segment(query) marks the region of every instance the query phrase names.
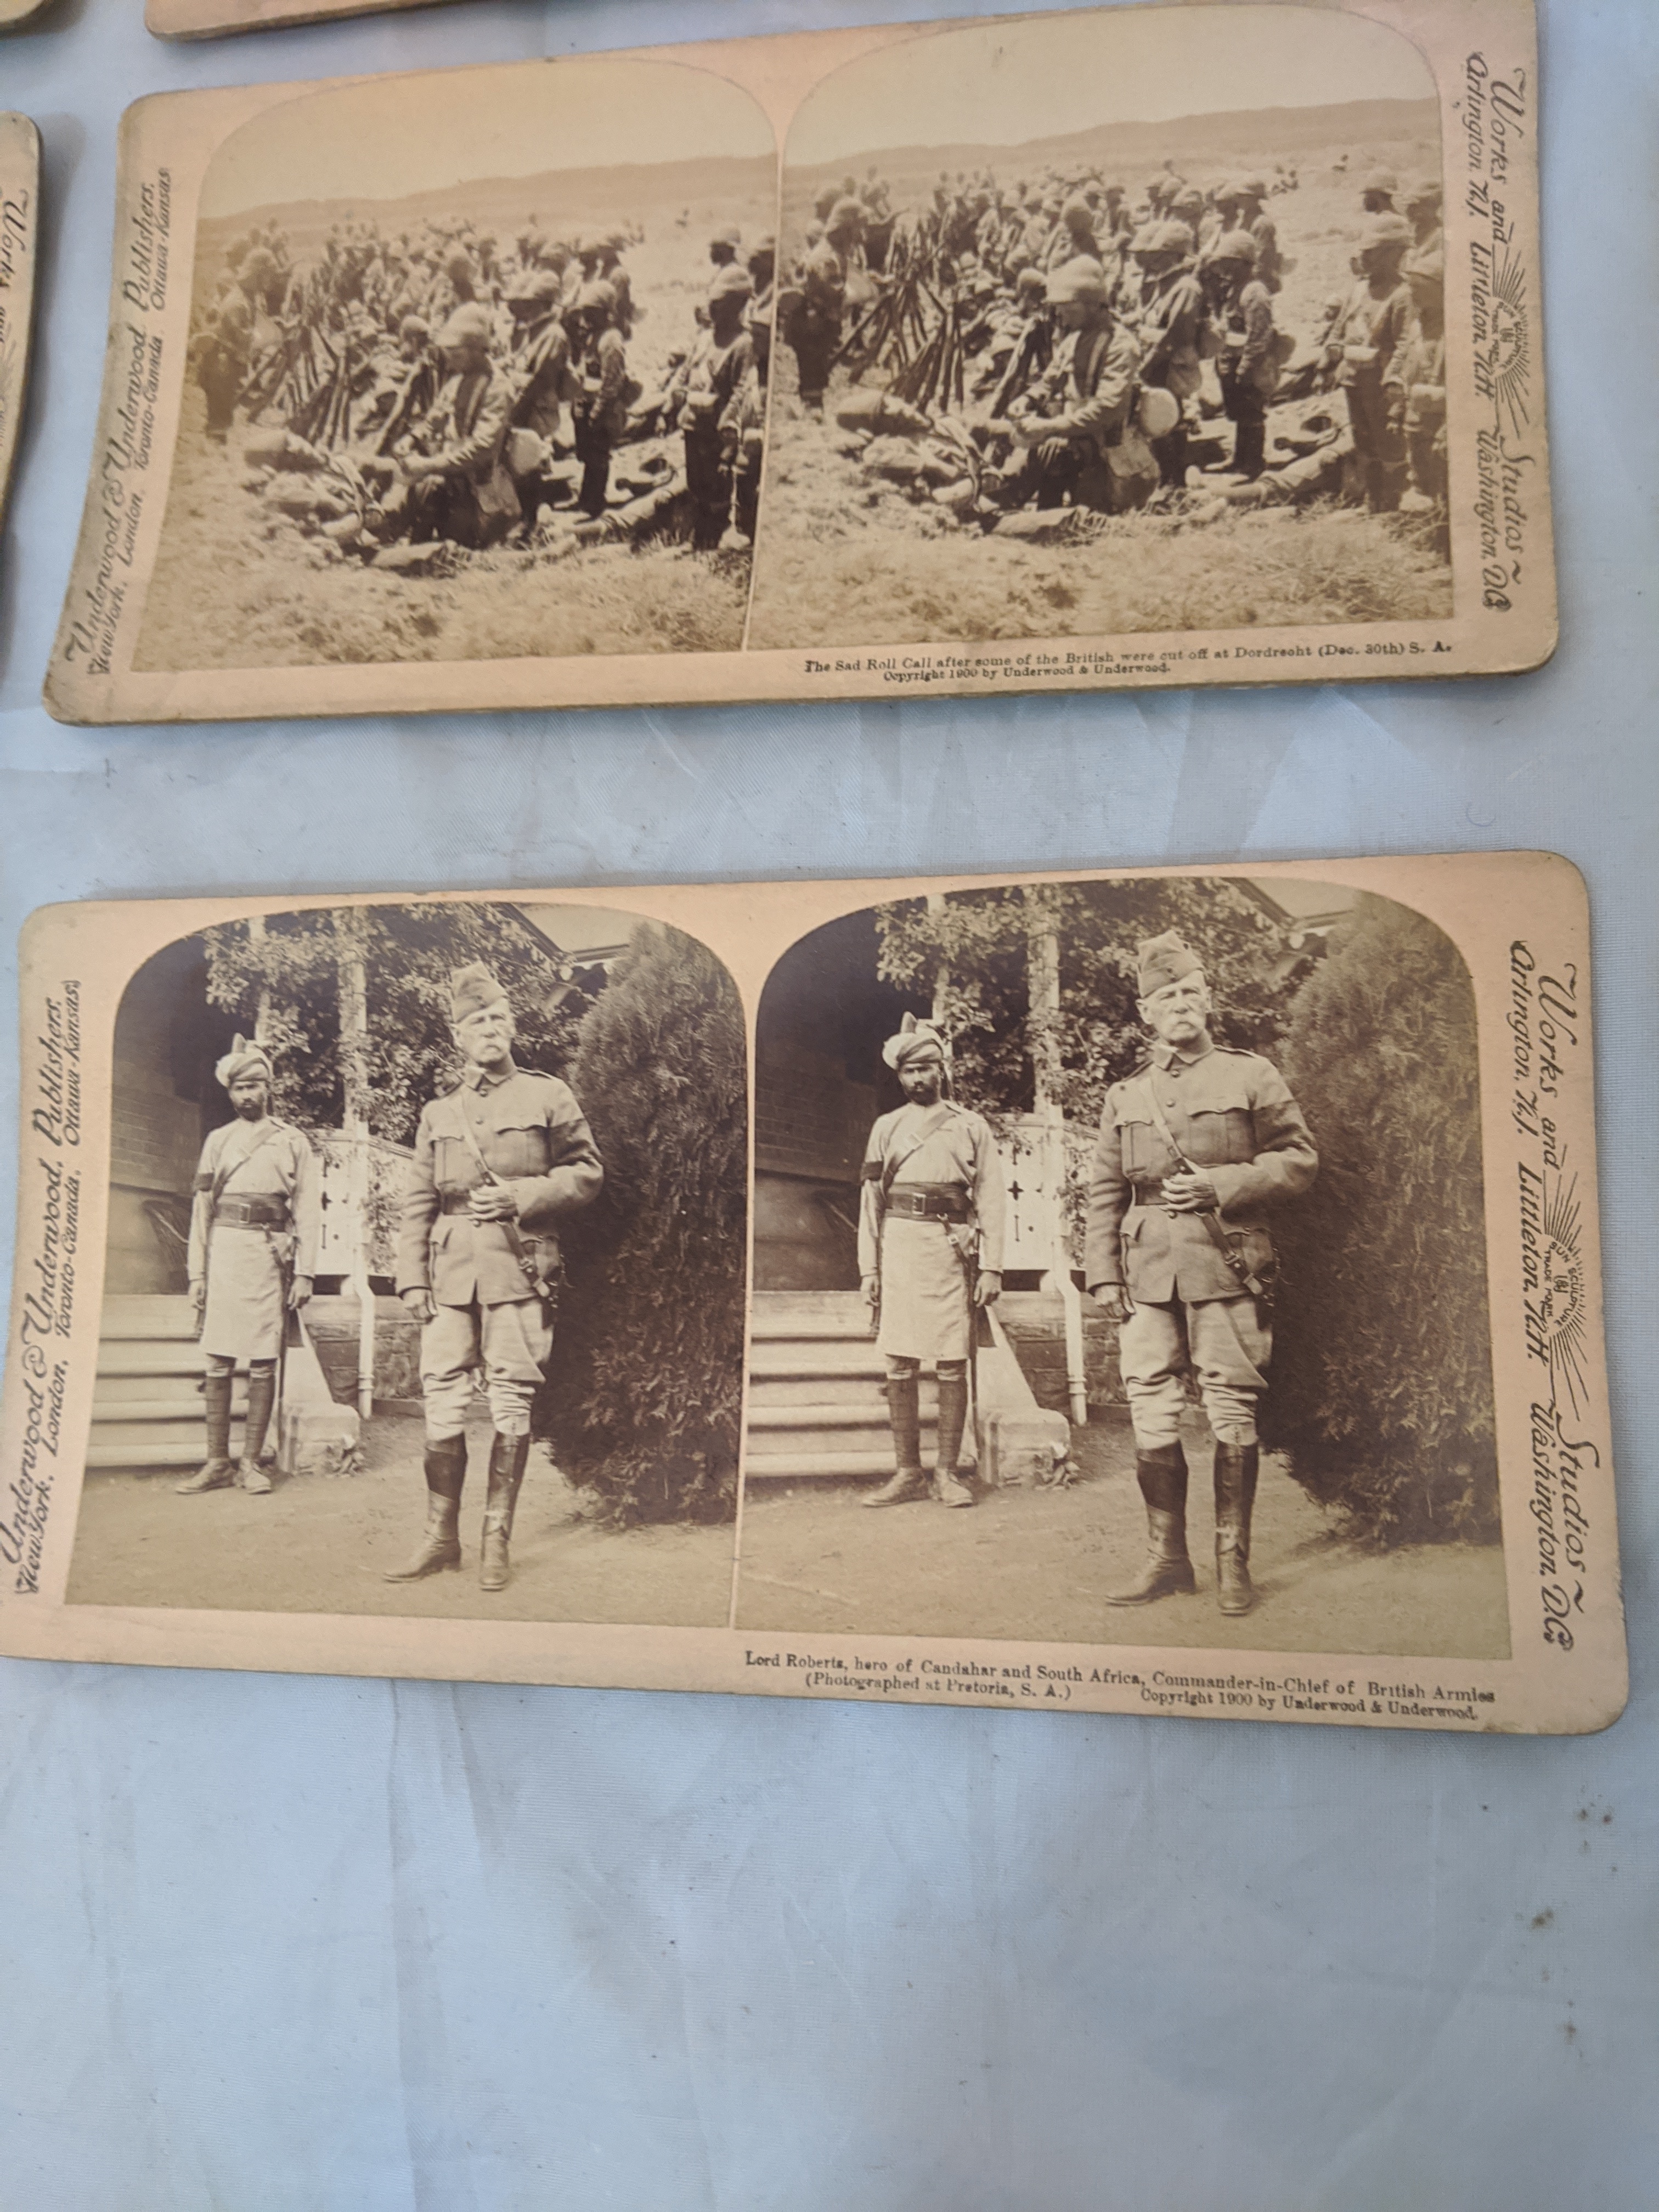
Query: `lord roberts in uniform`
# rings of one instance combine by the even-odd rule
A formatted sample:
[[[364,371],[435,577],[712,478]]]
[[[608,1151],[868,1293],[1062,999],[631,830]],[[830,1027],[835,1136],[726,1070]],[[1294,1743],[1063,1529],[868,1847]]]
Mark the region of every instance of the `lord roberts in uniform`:
[[[1218,1602],[1224,1615],[1246,1613],[1255,1601],[1248,1565],[1259,1457],[1256,1418],[1271,1360],[1272,1209],[1309,1188],[1318,1158],[1304,1119],[1279,1072],[1261,1055],[1215,1045],[1211,1035],[1212,999],[1197,957],[1174,931],[1139,945],[1139,1014],[1154,1038],[1149,1058],[1108,1091],[1089,1179],[1085,1276],[1092,1296],[1120,1328],[1121,1359],[1149,1527],[1149,1555],[1139,1578],[1108,1598],[1115,1605],[1139,1605],[1197,1588],[1186,1538],[1187,1465],[1179,1432],[1187,1371],[1194,1372],[1213,1434]]]
[[[402,1215],[396,1281],[405,1306],[422,1325],[420,1364],[425,1414],[428,1522],[415,1557],[385,1578],[408,1581],[460,1565],[459,1508],[466,1470],[465,1417],[480,1374],[494,1423],[480,1555],[480,1587],[498,1591],[507,1584],[511,1528],[529,1450],[531,1407],[550,1354],[561,1263],[556,1222],[593,1202],[604,1181],[600,1157],[578,1103],[562,1080],[514,1064],[513,1013],[501,985],[483,963],[471,963],[452,975],[452,1034],[465,1067],[458,1086],[422,1109]]]
[[[864,1295],[878,1316],[878,1346],[884,1355],[896,1472],[861,1503],[878,1508],[925,1497],[930,1485],[920,1462],[920,1367],[932,1361],[938,1376],[938,1430],[933,1495],[948,1507],[971,1507],[975,1495],[959,1478],[958,1462],[968,1407],[968,1366],[977,1312],[1000,1295],[1005,1198],[1000,1160],[988,1122],[950,1099],[942,1038],[938,1030],[907,1013],[902,1030],[884,1045],[882,1056],[906,1093],[907,1103],[873,1123],[862,1170],[859,1263]]]

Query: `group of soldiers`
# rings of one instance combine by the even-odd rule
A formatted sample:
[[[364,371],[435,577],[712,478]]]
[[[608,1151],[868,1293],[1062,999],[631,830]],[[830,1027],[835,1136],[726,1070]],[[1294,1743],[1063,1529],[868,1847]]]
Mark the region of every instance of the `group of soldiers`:
[[[367,221],[336,225],[315,261],[299,266],[279,225],[257,226],[234,240],[194,337],[194,359],[210,439],[227,441],[240,405],[249,422],[277,420],[321,455],[346,453],[372,492],[368,535],[374,543],[445,538],[470,549],[532,535],[563,509],[596,523],[618,503],[611,481],[617,449],[637,440],[677,441],[694,545],[706,550],[752,541],[763,443],[774,272],[774,244],[723,228],[708,240],[705,293],[649,391],[630,368],[629,346],[640,313],[623,255],[640,234],[615,229],[554,240],[532,222],[505,252],[495,236],[458,219],[390,236]]]
[[[1352,460],[1349,487],[1376,512],[1434,509],[1446,501],[1443,201],[1437,177],[1406,184],[1382,170],[1359,181],[1349,288],[1327,301],[1322,324],[1304,345],[1277,325],[1275,304],[1286,269],[1269,202],[1300,184],[1294,171],[1244,173],[1200,190],[1167,167],[1148,180],[1139,199],[1097,173],[1000,185],[990,171],[939,177],[927,203],[894,217],[886,187],[851,179],[818,196],[802,252],[780,295],[780,332],[794,351],[802,406],[818,413],[836,361],[853,356],[890,288],[908,283],[926,304],[923,320],[954,316],[969,368],[958,404],[997,465],[999,505],[1079,503],[1115,512],[1142,504],[1158,488],[1188,489],[1192,448],[1218,415],[1233,425],[1224,478],[1248,486],[1264,476],[1268,409],[1278,400],[1340,394]],[[1329,481],[1315,469],[1304,480],[1322,490]]]

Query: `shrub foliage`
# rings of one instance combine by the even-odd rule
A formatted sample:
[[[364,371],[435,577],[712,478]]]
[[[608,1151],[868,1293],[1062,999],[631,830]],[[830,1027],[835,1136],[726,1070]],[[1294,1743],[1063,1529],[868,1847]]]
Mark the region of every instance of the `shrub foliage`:
[[[747,1138],[745,1036],[740,1002],[728,971],[704,946],[671,927],[643,927],[584,1021],[567,1076],[592,1125],[606,1170],[601,1199],[561,1229],[568,1274],[549,1382],[539,1402],[535,1430],[550,1442],[560,1465],[617,1522],[729,1517],[734,1510],[744,1350]]]
[[[1389,900],[1364,896],[1294,1001],[1279,1059],[1314,1132],[1322,1165],[1312,1191],[1274,1223],[1282,1267],[1273,1383],[1265,1405],[1264,1443],[1289,1452],[1292,1474],[1318,1502],[1340,1510],[1352,1534],[1379,1545],[1498,1537],[1498,1516],[1474,1005],[1468,972],[1451,941],[1428,920]]]

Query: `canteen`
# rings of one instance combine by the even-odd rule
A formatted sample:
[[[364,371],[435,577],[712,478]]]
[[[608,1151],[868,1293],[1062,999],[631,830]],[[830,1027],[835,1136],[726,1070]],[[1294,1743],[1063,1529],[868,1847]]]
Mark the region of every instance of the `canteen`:
[[[1179,404],[1170,392],[1160,386],[1141,386],[1137,413],[1139,426],[1147,439],[1158,439],[1171,434],[1180,420]]]

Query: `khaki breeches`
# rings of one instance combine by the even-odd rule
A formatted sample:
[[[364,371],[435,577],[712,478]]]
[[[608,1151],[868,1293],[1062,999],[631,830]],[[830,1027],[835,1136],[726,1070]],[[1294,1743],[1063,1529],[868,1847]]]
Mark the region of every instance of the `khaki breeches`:
[[[1256,1443],[1256,1409],[1266,1384],[1272,1349],[1272,1325],[1253,1297],[1189,1303],[1137,1305],[1120,1332],[1121,1367],[1138,1446],[1149,1450],[1176,1443],[1186,1397],[1183,1376],[1189,1369],[1197,1378],[1203,1404],[1218,1443],[1245,1447]]]
[[[504,1436],[528,1435],[532,1404],[552,1347],[553,1328],[542,1300],[530,1298],[493,1304],[440,1305],[422,1334],[420,1364],[428,1438],[434,1443],[460,1435],[480,1370],[495,1428]]]

